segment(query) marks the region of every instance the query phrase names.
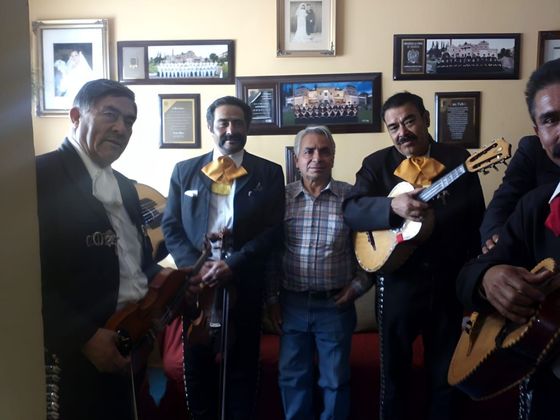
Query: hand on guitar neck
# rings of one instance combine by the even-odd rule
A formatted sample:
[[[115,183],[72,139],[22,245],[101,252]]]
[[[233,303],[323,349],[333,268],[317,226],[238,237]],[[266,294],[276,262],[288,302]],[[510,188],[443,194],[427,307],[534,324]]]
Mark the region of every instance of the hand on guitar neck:
[[[410,192],[406,192],[396,196],[391,201],[391,208],[394,213],[405,219],[420,222],[424,219],[429,208],[430,208],[429,204],[418,199],[417,196],[424,188],[416,188]]]
[[[507,319],[519,324],[526,323],[530,317],[534,315],[537,309],[537,305],[545,300],[546,294],[543,289],[547,279],[550,279],[555,273],[545,270],[535,273],[530,272],[524,268],[507,265],[497,265],[492,267],[484,274],[481,286],[484,292],[486,298],[499,313]]]

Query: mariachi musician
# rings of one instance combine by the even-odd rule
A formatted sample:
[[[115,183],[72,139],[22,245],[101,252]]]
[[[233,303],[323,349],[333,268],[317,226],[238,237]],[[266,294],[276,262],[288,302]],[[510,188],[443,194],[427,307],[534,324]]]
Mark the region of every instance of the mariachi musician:
[[[256,393],[262,301],[264,262],[272,247],[281,243],[279,238],[284,210],[284,182],[281,166],[251,154],[244,150],[252,114],[251,108],[238,98],[227,96],[215,100],[207,110],[207,125],[215,144],[213,152],[178,163],[175,167],[171,178],[167,204],[162,223],[167,247],[178,266],[191,266],[199,254],[205,237],[218,235],[226,230],[231,233],[232,245],[226,260],[220,257],[223,252],[220,240],[214,242],[214,257],[202,268],[203,282],[209,287],[234,286],[237,298],[230,315],[230,324],[235,331],[229,350],[224,412],[227,418],[252,419]],[[212,346],[192,345],[187,340],[184,344],[184,366],[188,407],[195,420],[217,418],[217,411],[221,405],[216,391],[217,375],[213,375],[216,357]],[[170,360],[176,343],[168,343],[163,355],[164,366],[183,366],[183,360]],[[174,380],[182,384],[183,374],[175,370]],[[175,331],[168,331],[168,337],[182,337]],[[185,326],[183,338],[188,339]]]

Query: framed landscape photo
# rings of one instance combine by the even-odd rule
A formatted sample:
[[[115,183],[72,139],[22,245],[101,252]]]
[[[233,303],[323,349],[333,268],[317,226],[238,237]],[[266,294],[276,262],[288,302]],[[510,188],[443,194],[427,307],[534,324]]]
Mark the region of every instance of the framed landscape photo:
[[[160,148],[201,148],[200,107],[200,94],[160,94],[161,128]]]
[[[538,42],[538,48],[537,67],[539,67],[543,64],[549,61],[560,58],[560,30],[558,31],[539,31]]]
[[[277,0],[277,56],[281,57],[300,56],[336,56],[336,0],[315,0],[311,1],[287,0]]]
[[[435,140],[438,142],[454,144],[462,146],[466,148],[476,148],[480,147],[480,91],[475,91],[471,92],[435,92],[436,123],[435,128]]]
[[[520,34],[515,32],[510,34],[446,34],[424,35],[394,35],[393,80],[438,80],[473,79],[519,79],[520,55]]]
[[[117,42],[118,70],[118,78],[120,82],[128,84],[233,84],[235,79],[235,53],[233,40],[192,40],[190,41],[125,41]]]
[[[249,134],[294,134],[309,125],[326,125],[334,133],[380,132],[381,128],[380,108],[381,104],[381,73],[355,73],[347,74],[285,76],[243,77],[236,78],[236,88],[237,96],[249,104],[256,116],[249,129]]]
[[[91,80],[109,77],[109,66],[108,23],[107,19],[79,19],[77,20],[50,20],[34,21],[32,25],[36,40],[37,60],[36,96],[37,100],[36,113],[40,116],[66,115],[71,107],[75,96],[84,83]]]

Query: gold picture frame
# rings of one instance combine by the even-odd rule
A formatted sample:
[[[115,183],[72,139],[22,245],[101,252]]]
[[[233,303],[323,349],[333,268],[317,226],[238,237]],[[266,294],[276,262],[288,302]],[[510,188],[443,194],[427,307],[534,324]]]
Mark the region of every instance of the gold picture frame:
[[[315,0],[311,1],[289,0],[277,0],[277,57],[306,56],[336,56],[336,0]]]

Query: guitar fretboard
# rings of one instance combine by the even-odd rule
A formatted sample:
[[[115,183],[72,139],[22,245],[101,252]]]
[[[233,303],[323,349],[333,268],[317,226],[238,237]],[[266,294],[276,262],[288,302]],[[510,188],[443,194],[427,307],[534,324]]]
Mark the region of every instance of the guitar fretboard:
[[[456,168],[435,182],[430,186],[422,191],[417,197],[422,201],[427,202],[433,199],[452,183],[460,177],[467,172],[464,165],[461,165]]]

